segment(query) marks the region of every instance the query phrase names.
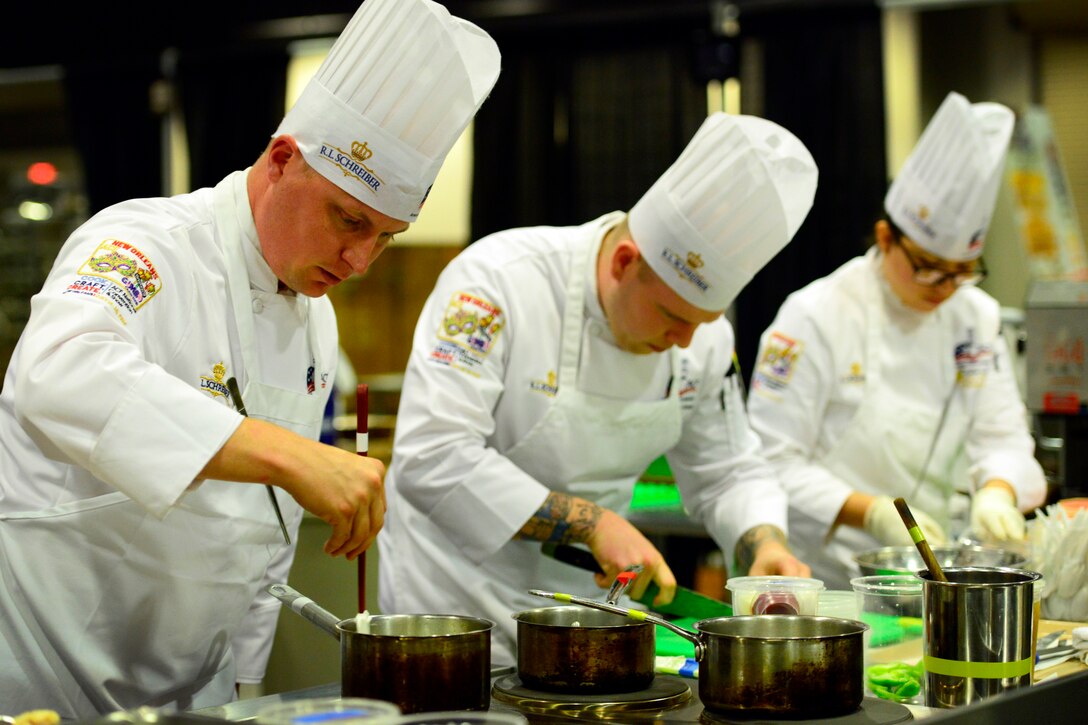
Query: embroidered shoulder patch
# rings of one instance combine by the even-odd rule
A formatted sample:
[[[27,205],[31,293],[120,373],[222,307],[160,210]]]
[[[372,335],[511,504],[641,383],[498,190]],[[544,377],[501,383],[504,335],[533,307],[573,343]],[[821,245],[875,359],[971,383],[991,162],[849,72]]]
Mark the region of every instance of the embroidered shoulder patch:
[[[481,355],[487,355],[504,325],[505,321],[502,310],[485,300],[459,291],[452,296],[437,334],[438,338]]]
[[[80,294],[101,299],[111,305],[123,322],[122,312],[132,315],[161,290],[162,282],[154,265],[140,250],[120,240],[108,239],[103,241],[87,260],[77,270],[78,278],[69,284],[63,294]]]
[[[994,366],[994,354],[992,346],[979,343],[974,340],[973,330],[968,329],[966,340],[956,343],[954,349],[954,355],[957,374],[957,384],[967,387],[979,387],[985,383],[987,374]]]
[[[763,353],[753,375],[753,389],[761,389],[773,391],[779,391],[785,388],[791,378],[794,367],[802,352],[803,344],[779,333],[775,332],[770,335]]]

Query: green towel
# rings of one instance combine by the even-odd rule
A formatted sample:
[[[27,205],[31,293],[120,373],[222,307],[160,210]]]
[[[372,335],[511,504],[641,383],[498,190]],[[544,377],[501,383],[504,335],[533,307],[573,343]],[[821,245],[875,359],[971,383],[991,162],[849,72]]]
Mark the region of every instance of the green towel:
[[[656,656],[673,656],[694,657],[694,644],[663,626],[657,626],[655,635],[656,639]],[[676,625],[694,633],[694,623],[700,620],[693,618],[681,618],[670,621]]]
[[[923,633],[923,623],[921,618],[866,612],[861,615],[861,620],[870,626],[869,647],[883,647],[906,640],[921,637]]]

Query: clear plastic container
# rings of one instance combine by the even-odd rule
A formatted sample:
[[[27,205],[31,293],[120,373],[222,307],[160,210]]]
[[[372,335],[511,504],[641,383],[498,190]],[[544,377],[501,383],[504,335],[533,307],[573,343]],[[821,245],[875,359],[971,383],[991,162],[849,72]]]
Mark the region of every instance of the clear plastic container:
[[[818,593],[817,615],[855,620],[859,620],[859,614],[856,593],[852,590],[825,590]]]
[[[866,693],[874,696],[907,704],[922,705],[924,701],[925,678],[921,662],[923,654],[923,599],[922,580],[913,574],[863,576],[852,579],[851,584],[856,596],[859,619],[871,628],[864,634],[864,661]]]
[[[361,698],[329,698],[303,699],[272,705],[259,711],[256,716],[256,722],[262,725],[351,725],[358,723],[368,725],[387,725],[396,722],[401,713],[400,709],[391,702]]]
[[[758,577],[735,577],[727,580],[726,585],[732,596],[733,615],[769,614],[790,614],[813,615],[817,613],[819,592],[825,588],[822,581],[810,578],[777,576],[760,576]]]

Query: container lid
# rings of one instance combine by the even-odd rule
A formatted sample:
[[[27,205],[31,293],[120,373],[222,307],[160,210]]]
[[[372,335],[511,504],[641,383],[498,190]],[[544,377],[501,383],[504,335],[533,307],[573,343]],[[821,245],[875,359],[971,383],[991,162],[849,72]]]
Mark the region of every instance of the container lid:
[[[811,578],[780,576],[747,576],[729,578],[726,583],[726,588],[732,591],[749,591],[753,590],[766,591],[801,592],[824,590],[825,586],[821,580]]]
[[[395,721],[402,711],[393,703],[374,699],[358,698],[337,698],[327,697],[303,699],[274,705],[262,709],[257,713],[256,722],[261,725],[345,725],[358,723],[368,725],[386,725]]]

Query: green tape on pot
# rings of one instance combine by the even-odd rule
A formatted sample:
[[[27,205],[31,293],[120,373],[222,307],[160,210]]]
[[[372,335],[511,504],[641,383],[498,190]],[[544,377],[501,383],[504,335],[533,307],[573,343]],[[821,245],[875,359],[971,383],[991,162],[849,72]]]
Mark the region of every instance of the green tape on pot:
[[[1019,677],[1030,674],[1032,661],[1031,656],[1022,660],[1009,662],[974,662],[951,660],[925,655],[923,659],[926,671],[935,674],[970,678],[999,679]]]

